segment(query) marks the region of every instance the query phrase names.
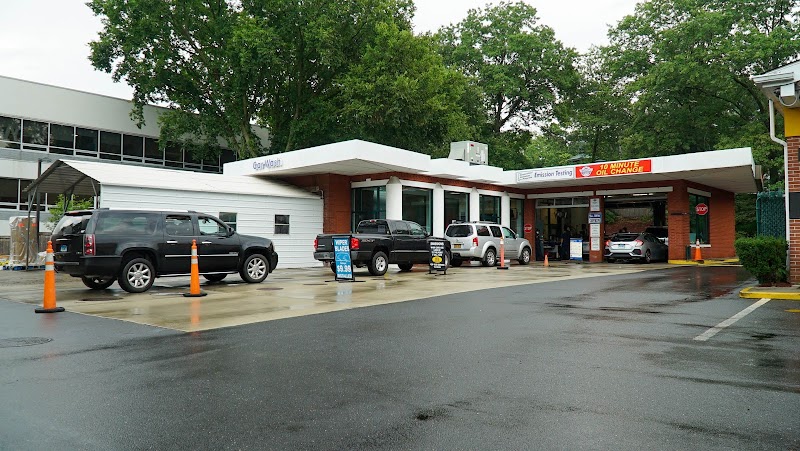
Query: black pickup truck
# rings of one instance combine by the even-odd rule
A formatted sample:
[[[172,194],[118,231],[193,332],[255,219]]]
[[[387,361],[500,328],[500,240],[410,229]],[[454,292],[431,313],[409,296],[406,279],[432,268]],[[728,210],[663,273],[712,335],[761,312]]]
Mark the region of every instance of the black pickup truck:
[[[429,262],[430,254],[428,243],[433,240],[445,242],[445,264],[449,265],[450,259],[450,244],[445,238],[432,238],[419,224],[409,221],[377,219],[360,221],[351,240],[351,259],[354,266],[360,267],[367,266],[370,273],[375,276],[385,275],[389,264],[398,264],[401,271],[409,271],[414,264],[425,264]],[[319,234],[315,240],[314,259],[330,264],[332,269],[335,259],[333,245],[333,236],[340,236],[345,234]]]

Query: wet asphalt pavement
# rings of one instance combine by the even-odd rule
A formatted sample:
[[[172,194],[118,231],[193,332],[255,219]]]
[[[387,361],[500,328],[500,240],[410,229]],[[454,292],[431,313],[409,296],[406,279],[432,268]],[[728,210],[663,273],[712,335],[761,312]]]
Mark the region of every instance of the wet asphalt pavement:
[[[735,295],[748,281],[745,271],[734,267],[681,267],[635,274],[510,287],[201,332],[185,333],[67,312],[56,315],[34,315],[30,305],[0,301],[0,449],[619,449],[800,449],[800,317],[798,301],[770,301],[703,343],[692,339],[754,303]]]

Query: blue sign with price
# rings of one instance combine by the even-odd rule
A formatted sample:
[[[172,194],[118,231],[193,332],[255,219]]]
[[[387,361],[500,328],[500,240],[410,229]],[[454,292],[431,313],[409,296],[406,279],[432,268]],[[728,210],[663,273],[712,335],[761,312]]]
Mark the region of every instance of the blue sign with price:
[[[354,280],[351,256],[350,253],[350,236],[342,236],[338,237],[333,237],[334,254],[335,264],[335,280]]]

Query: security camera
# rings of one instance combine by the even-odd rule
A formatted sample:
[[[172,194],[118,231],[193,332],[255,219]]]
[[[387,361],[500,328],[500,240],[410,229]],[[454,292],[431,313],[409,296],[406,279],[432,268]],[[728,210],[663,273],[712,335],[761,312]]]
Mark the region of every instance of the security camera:
[[[787,107],[791,107],[798,103],[798,93],[793,82],[789,84],[781,85],[780,90],[779,100],[783,106]]]

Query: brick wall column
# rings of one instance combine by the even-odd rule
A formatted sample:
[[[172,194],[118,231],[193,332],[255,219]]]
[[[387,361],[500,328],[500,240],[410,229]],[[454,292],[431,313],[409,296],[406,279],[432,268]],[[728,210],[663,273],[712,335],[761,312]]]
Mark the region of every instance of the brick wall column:
[[[668,193],[667,200],[667,207],[669,215],[668,220],[669,256],[669,260],[681,260],[685,259],[685,249],[689,242],[689,231],[690,227],[689,220],[689,203],[688,190],[685,182],[680,181],[673,184],[673,191]]]
[[[789,133],[796,133],[797,128],[800,123],[800,117],[796,114],[789,113],[797,110],[786,109],[784,112],[785,128],[787,135],[786,139],[788,152],[788,170],[787,174],[789,202],[800,195],[800,160],[798,160],[798,154],[800,151],[800,136],[788,136]],[[800,218],[790,205],[789,218],[789,281],[794,284],[800,283]]]

